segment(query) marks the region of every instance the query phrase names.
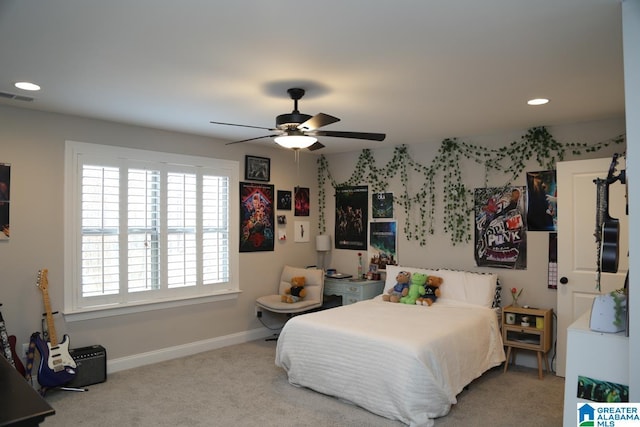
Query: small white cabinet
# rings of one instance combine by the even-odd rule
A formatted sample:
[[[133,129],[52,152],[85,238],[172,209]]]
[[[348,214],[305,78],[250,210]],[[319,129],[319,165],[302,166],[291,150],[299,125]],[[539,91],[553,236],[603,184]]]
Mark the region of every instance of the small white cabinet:
[[[567,328],[567,352],[565,378],[564,407],[563,426],[575,426],[577,419],[577,402],[590,402],[578,397],[578,376],[583,376],[598,380],[611,382],[624,385],[629,385],[629,341],[624,332],[616,333],[604,333],[592,331],[589,327],[590,311],[588,311]]]

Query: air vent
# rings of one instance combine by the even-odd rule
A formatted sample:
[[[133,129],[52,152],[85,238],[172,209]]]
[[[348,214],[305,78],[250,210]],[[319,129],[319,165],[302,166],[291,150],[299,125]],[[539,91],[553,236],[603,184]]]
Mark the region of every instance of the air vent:
[[[0,98],[17,100],[21,101],[30,102],[34,101],[34,98],[31,97],[14,94],[0,91]]]

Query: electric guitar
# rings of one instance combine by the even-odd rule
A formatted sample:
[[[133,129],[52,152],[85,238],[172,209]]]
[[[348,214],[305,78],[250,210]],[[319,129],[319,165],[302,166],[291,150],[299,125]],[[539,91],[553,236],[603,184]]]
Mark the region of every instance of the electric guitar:
[[[617,165],[618,154],[614,154],[605,182],[604,199],[604,219],[602,227],[600,266],[600,271],[608,273],[617,273],[618,269],[619,253],[619,231],[620,225],[619,220],[611,217],[609,213],[609,186],[620,179],[625,180],[624,173],[621,172],[618,176],[614,176],[615,169]]]
[[[49,341],[45,342],[38,334],[36,341],[36,347],[40,355],[40,363],[38,373],[38,382],[44,387],[51,388],[61,386],[71,381],[75,376],[76,363],[69,353],[69,338],[66,334],[62,342],[58,343],[51,307],[50,298],[48,292],[48,269],[39,270],[37,285],[42,292],[46,314],[46,319],[49,336]]]
[[[21,374],[23,377],[25,374],[25,369],[19,357],[16,352],[15,348],[16,344],[16,337],[13,335],[9,336],[7,332],[3,317],[0,311],[0,341],[2,353],[12,366],[14,366]]]

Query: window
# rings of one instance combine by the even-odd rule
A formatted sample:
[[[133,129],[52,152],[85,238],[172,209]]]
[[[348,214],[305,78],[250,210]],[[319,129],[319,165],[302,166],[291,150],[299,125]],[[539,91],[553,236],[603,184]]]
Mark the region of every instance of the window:
[[[204,297],[221,299],[239,293],[237,242],[234,236],[237,232],[238,216],[237,188],[238,162],[81,143],[68,141],[66,147],[66,190],[65,293],[65,314],[105,311],[117,315],[122,308],[132,311],[154,308],[177,302],[184,304],[191,300]]]

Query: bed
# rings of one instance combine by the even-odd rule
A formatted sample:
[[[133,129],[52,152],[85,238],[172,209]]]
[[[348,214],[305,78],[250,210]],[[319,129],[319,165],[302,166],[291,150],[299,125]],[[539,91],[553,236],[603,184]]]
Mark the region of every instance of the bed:
[[[447,414],[463,388],[490,368],[500,365],[505,357],[495,306],[497,275],[448,270],[430,270],[406,267],[388,266],[384,292],[395,284],[395,277],[399,271],[419,272],[442,277],[441,295],[432,306],[412,305],[384,302],[381,295],[369,300],[294,317],[288,321],[279,336],[276,353],[276,365],[285,370],[292,385],[304,387],[345,400],[386,418],[397,420],[412,426],[433,426],[433,419]]]

